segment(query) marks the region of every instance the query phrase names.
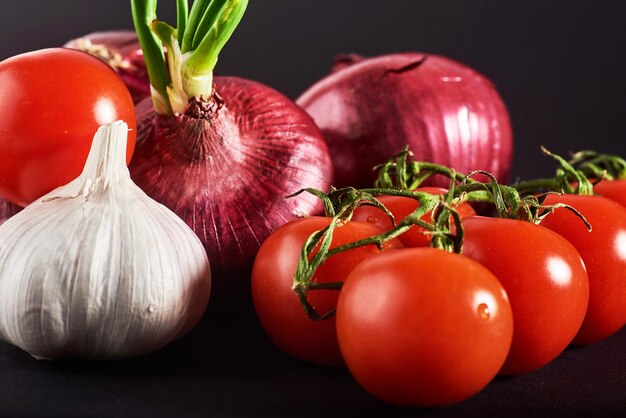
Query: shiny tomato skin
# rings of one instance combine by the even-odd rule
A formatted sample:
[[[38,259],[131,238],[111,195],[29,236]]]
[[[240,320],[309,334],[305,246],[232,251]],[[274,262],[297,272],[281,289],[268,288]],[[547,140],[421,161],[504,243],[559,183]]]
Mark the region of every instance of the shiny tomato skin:
[[[254,261],[251,284],[254,307],[261,324],[272,341],[285,352],[302,360],[323,365],[343,365],[337,342],[334,317],[321,321],[312,321],[306,315],[298,298],[292,289],[293,279],[301,249],[305,241],[311,234],[328,226],[331,218],[311,217],[290,222],[277,230],[264,241]],[[335,255],[326,260],[318,269],[312,281],[321,283],[343,281],[352,269],[361,261],[379,253],[375,246],[366,246]],[[371,224],[355,222],[346,222],[334,230],[331,248],[381,233],[381,229]],[[339,290],[314,290],[309,292],[309,302],[322,314],[335,309],[339,294]],[[402,244],[395,239],[384,244],[383,249],[402,248]]]
[[[574,340],[574,344],[590,344],[604,339],[620,330],[626,322],[626,208],[611,200],[598,196],[562,195],[550,195],[545,199],[545,204],[565,203],[577,209],[593,227],[589,233],[582,221],[567,209],[558,209],[544,219],[541,224],[566,238],[578,251],[586,265],[589,281],[589,303],[585,319],[578,334]]]
[[[419,202],[411,198],[400,196],[381,196],[377,198],[394,216],[395,222],[398,223],[416,210],[419,206]],[[392,229],[393,225],[389,217],[382,210],[372,206],[359,206],[353,213],[352,221],[355,221],[372,223],[386,230]],[[406,232],[398,237],[405,247],[429,247],[431,238],[422,227],[413,226]],[[463,203],[456,208],[462,218],[476,215],[476,213],[469,203]],[[415,190],[437,195],[445,194],[449,191],[445,189],[437,187],[422,187]],[[427,222],[432,222],[432,213],[427,213],[421,219]]]
[[[127,150],[127,163],[134,149],[136,123],[132,99],[124,83],[113,69],[102,61],[84,52],[61,48],[51,48],[18,55],[0,62],[0,196],[14,203],[24,206],[57,187],[65,184],[77,177],[82,171],[94,135],[100,125],[122,119],[130,126]]]
[[[551,230],[531,223],[517,220],[480,217],[464,219],[464,237],[463,254],[487,267],[500,281],[508,295],[513,312],[514,330],[511,348],[500,374],[520,374],[534,370],[547,364],[559,355],[572,341],[579,330],[585,316],[589,297],[589,283],[584,263],[574,246],[564,238]]]
[[[503,364],[511,343],[513,328],[511,308],[506,293],[495,276],[480,264],[464,256],[430,248],[409,248],[378,255],[361,263],[348,276],[340,295],[337,308],[337,333],[341,350],[348,368],[358,383],[374,396],[386,402],[400,406],[427,407],[451,404],[465,399],[475,394],[491,381]]]
[[[625,207],[626,207],[626,179],[622,179],[618,180],[603,180],[594,185],[593,189],[595,194],[599,195],[614,201]]]

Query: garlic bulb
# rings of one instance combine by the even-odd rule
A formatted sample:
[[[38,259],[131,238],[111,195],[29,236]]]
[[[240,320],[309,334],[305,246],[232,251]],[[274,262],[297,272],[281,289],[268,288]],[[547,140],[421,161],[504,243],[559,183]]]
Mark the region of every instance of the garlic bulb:
[[[83,358],[102,359],[130,357],[154,351],[189,331],[201,317],[208,302],[210,290],[210,270],[207,256],[200,241],[190,228],[171,211],[148,197],[131,179],[125,163],[127,125],[121,121],[99,128],[83,172],[77,179],[51,192],[0,225],[0,338],[22,348],[37,358]]]

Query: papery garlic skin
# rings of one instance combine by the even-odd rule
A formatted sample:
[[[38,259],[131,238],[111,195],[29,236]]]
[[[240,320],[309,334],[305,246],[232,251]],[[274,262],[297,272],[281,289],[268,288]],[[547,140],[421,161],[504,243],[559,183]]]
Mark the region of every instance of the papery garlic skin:
[[[125,161],[127,125],[121,121],[101,127],[95,137],[84,171],[77,179],[39,199],[0,226],[0,338],[22,348],[37,358],[80,358],[107,359],[131,357],[155,351],[174,339],[188,332],[200,319],[208,302],[210,291],[210,268],[206,253],[199,239],[187,225],[171,211],[150,198],[132,182]]]

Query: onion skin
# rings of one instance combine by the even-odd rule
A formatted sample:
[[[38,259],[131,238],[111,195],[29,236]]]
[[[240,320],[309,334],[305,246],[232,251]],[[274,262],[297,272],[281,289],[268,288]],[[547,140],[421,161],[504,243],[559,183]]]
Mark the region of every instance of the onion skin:
[[[216,98],[209,102],[211,118],[192,118],[194,110],[190,108],[184,115],[167,116],[155,114],[150,98],[136,106],[138,125],[137,146],[129,167],[134,181],[150,196],[175,212],[196,232],[207,251],[213,272],[215,295],[223,290],[240,292],[243,288],[232,276],[245,274],[248,278],[253,259],[265,238],[278,227],[298,217],[322,213],[321,200],[305,193],[287,200],[285,196],[308,186],[327,191],[331,184],[333,171],[331,158],[322,135],[309,116],[283,95],[259,83],[234,77],[215,77]]]
[[[334,162],[337,187],[369,187],[374,179],[372,167],[385,162],[408,145],[416,160],[429,161],[452,167],[462,173],[478,169],[491,172],[501,182],[507,182],[512,158],[512,131],[507,110],[493,84],[483,76],[464,65],[444,57],[417,53],[400,53],[365,59],[356,55],[341,56],[336,61],[334,72],[312,86],[297,100],[297,104],[308,112],[325,135]],[[449,179],[433,179],[432,185],[449,187]]]
[[[22,208],[4,199],[0,198],[0,225],[8,219],[20,211]]]
[[[125,30],[112,31],[94,32],[67,42],[64,47],[80,50],[91,54],[105,61],[116,70],[127,86],[136,104],[151,94],[146,67],[135,31]]]

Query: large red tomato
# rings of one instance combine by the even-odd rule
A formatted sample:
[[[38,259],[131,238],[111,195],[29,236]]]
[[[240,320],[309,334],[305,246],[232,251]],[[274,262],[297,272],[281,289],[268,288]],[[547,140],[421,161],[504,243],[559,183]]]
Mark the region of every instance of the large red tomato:
[[[622,328],[626,322],[626,209],[612,200],[597,196],[563,195],[549,195],[544,202],[549,205],[561,202],[576,208],[593,227],[589,233],[581,220],[567,209],[558,209],[543,220],[542,225],[558,233],[570,241],[580,254],[586,266],[589,280],[589,305],[583,324],[574,342],[578,344],[587,344],[601,340],[613,334]]]
[[[517,374],[531,371],[545,365],[556,357],[570,344],[580,328],[586,313],[589,295],[589,284],[584,263],[573,245],[560,235],[546,228],[523,221],[481,217],[474,217],[463,220],[465,234],[464,239],[463,254],[477,261],[486,267],[499,279],[507,293],[513,311],[514,329],[512,346],[501,372],[505,374]]]
[[[393,215],[396,224],[415,211],[419,206],[419,202],[412,198],[400,196],[381,196],[377,198]],[[352,220],[355,221],[372,223],[386,230],[392,229],[393,225],[388,215],[380,209],[373,206],[365,205],[357,208],[353,213]],[[414,226],[397,238],[407,247],[426,247],[430,245],[431,240],[431,236],[426,233],[425,229],[418,226]],[[462,218],[476,215],[476,213],[469,203],[463,203],[455,208]],[[436,187],[422,187],[415,190],[436,195],[446,194],[448,190]],[[427,213],[421,219],[427,222],[432,222],[432,213]]]
[[[281,227],[268,237],[261,246],[253,266],[251,286],[254,305],[261,324],[274,343],[284,351],[302,360],[325,365],[339,365],[343,363],[338,347],[335,326],[335,318],[319,321],[313,321],[307,317],[298,298],[292,289],[293,280],[301,250],[306,240],[311,234],[328,226],[331,218],[312,217],[291,222]],[[319,283],[341,282],[359,262],[380,252],[375,246],[370,245],[347,251],[328,258],[318,269],[312,280]],[[336,228],[333,234],[332,248],[381,233],[381,229],[371,224],[355,222],[347,222]],[[309,294],[309,301],[320,314],[335,310],[339,291],[335,290],[312,290]],[[384,244],[383,249],[401,248],[402,244],[395,239]]]
[[[383,401],[398,405],[420,407],[445,405],[466,399],[479,391],[490,382],[500,369],[508,353],[513,332],[511,308],[506,294],[496,277],[483,266],[467,257],[431,248],[411,248],[381,254],[361,263],[350,273],[340,294],[337,309],[337,331],[340,348],[350,372],[365,389]]]
[[[123,82],[114,70],[102,61],[86,53],[70,49],[52,48],[21,54],[0,62],[0,196],[18,205],[26,205],[55,188],[71,181],[81,173],[89,151],[93,137],[99,126],[119,120],[125,121],[130,127],[126,161],[130,161],[134,147],[136,123],[132,98]]]

